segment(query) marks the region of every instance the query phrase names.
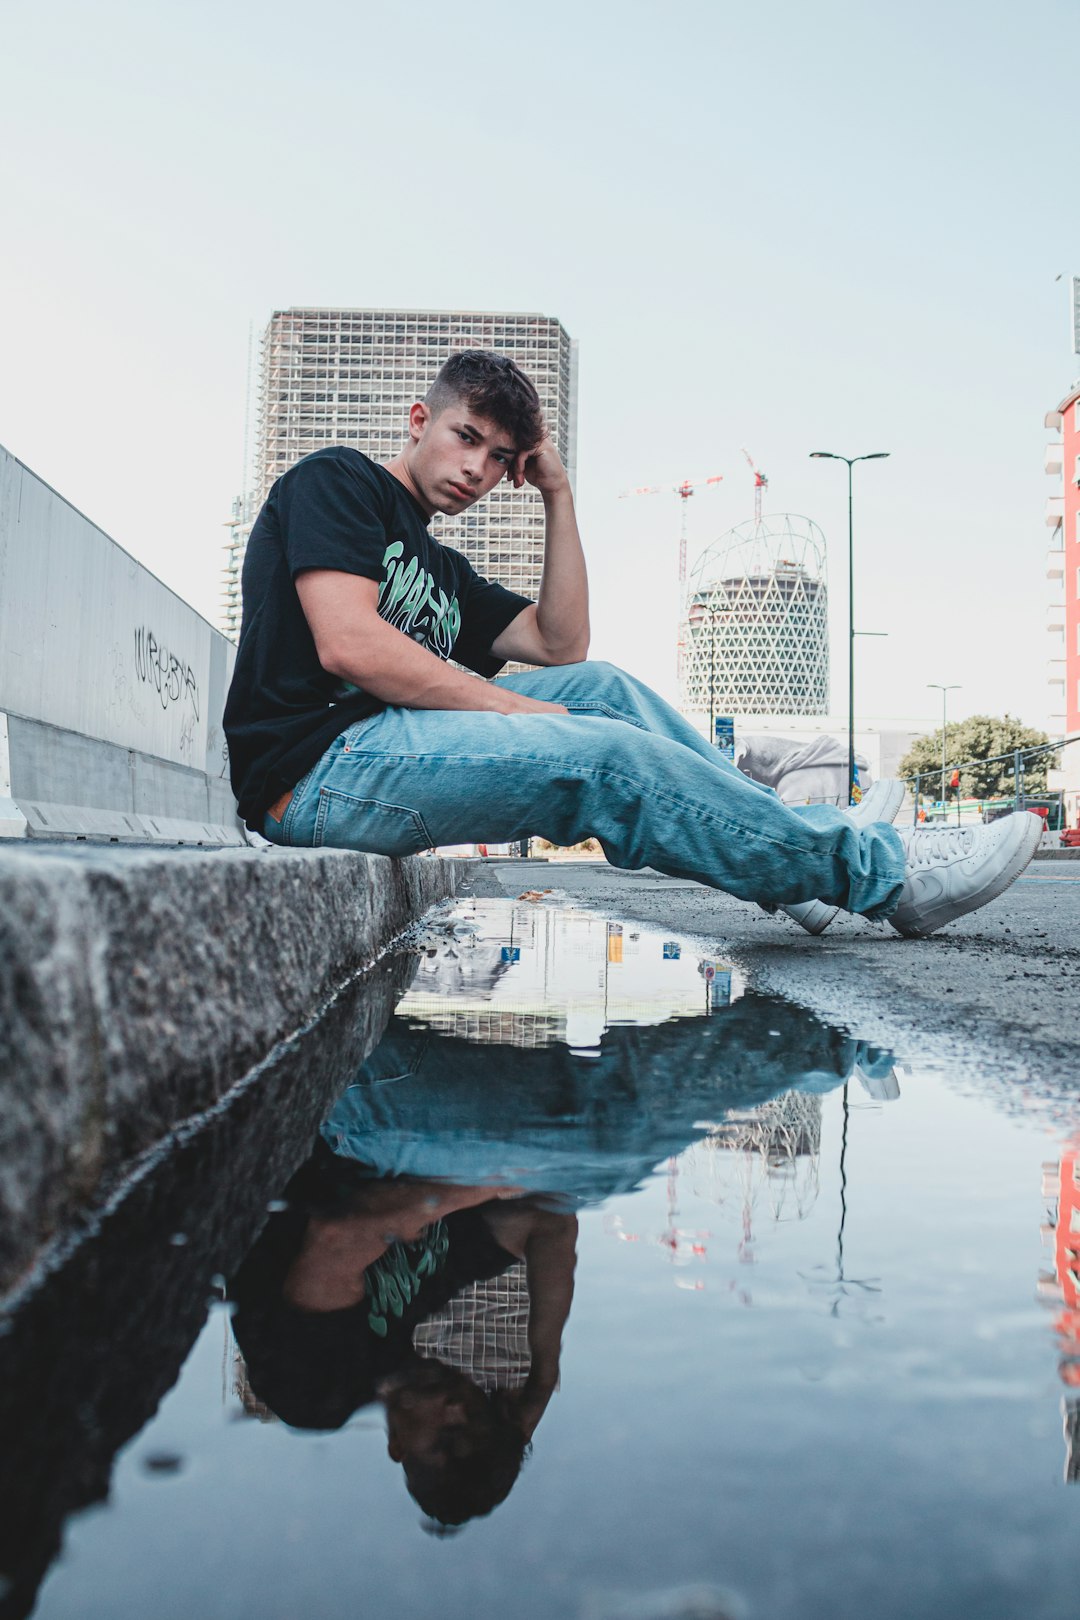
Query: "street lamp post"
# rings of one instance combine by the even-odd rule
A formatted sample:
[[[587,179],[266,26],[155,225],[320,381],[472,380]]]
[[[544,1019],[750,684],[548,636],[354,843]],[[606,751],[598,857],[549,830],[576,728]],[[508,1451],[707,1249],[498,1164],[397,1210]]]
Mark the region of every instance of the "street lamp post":
[[[947,691],[952,690],[957,690],[962,688],[957,682],[946,686],[939,683],[927,683],[928,689],[936,689],[941,691],[943,708],[942,742],[941,785],[941,797],[943,817],[945,816],[946,782],[946,747],[947,725]],[[959,820],[959,789],[958,791],[958,822]]]
[[[849,458],[832,452],[813,452],[810,459],[837,459],[846,463],[848,471],[849,548],[849,626],[848,759],[848,804],[853,802],[856,778],[854,752],[854,647],[856,631],[854,625],[854,572],[852,467],[856,462],[888,458],[890,452],[877,452],[853,458]]]

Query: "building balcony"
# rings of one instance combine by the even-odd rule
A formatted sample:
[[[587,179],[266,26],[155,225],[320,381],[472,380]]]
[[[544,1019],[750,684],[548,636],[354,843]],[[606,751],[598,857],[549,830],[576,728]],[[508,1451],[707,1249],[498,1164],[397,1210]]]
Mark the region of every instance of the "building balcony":
[[[1064,550],[1061,548],[1048,550],[1046,558],[1046,578],[1050,580],[1064,580]]]
[[[1065,629],[1066,618],[1064,601],[1048,604],[1046,612],[1046,629],[1051,632],[1061,632]]]
[[[1064,448],[1062,442],[1058,441],[1045,446],[1044,455],[1044,469],[1047,474],[1058,474],[1062,473]]]
[[[1063,494],[1049,496],[1046,501],[1045,516],[1045,522],[1047,527],[1054,527],[1064,523],[1064,498]]]
[[[1052,431],[1061,431],[1063,424],[1063,418],[1061,412],[1055,409],[1046,413],[1044,420],[1044,424],[1046,428]]]

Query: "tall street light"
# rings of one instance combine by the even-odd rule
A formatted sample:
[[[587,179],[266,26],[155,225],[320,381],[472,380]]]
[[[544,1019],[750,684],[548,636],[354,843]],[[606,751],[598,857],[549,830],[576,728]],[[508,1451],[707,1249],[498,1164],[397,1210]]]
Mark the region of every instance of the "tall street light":
[[[852,467],[856,462],[888,458],[890,452],[876,452],[854,458],[850,458],[830,452],[813,452],[810,459],[836,459],[846,463],[848,471],[849,539],[849,649],[848,800],[849,805],[853,802],[856,778],[854,752],[854,645],[856,632],[854,626],[854,595]]]
[[[943,685],[939,683],[927,683],[927,688],[941,690],[943,709],[942,741],[941,786],[941,797],[943,817],[945,816],[946,779],[946,745],[947,723],[947,691],[961,689],[960,684]],[[959,789],[958,791],[958,822],[959,820]]]

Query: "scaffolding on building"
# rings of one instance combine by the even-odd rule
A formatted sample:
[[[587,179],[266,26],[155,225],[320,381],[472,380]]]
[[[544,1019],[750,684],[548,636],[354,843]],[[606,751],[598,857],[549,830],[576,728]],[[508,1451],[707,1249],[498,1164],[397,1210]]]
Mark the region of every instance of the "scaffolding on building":
[[[238,496],[233,501],[232,513],[225,525],[229,533],[224,548],[225,561],[223,567],[220,606],[220,627],[223,633],[235,642],[239,637],[242,614],[242,601],[241,582],[243,561],[253,521],[250,497]]]

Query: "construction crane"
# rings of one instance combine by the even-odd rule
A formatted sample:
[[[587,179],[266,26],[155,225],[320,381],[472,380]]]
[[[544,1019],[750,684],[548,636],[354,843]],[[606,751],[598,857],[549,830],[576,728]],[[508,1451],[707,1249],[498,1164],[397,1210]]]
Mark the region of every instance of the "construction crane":
[[[704,479],[694,480],[687,479],[677,486],[644,486],[621,492],[619,499],[647,495],[673,493],[679,498],[681,515],[678,560],[678,606],[679,624],[677,654],[677,675],[681,684],[685,654],[685,632],[684,628],[687,567],[687,503],[697,490],[717,485],[723,481],[723,475],[714,475]]]
[[[754,475],[755,505],[754,504],[755,526],[759,526],[762,519],[762,500],[764,491],[768,486],[768,476],[756,466],[748,450],[743,446],[742,451]]]

